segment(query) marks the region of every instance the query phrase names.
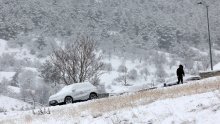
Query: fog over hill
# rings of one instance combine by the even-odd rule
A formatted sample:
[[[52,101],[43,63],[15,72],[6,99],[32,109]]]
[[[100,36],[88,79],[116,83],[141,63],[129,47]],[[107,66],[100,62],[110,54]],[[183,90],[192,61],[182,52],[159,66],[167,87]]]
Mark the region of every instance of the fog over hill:
[[[170,51],[172,47],[180,44],[183,42],[191,46],[195,46],[198,48],[206,47],[207,35],[206,11],[205,7],[197,4],[199,0],[155,0],[157,1],[149,0],[135,0],[137,1],[129,0],[67,0],[63,1],[53,0],[48,0],[44,1],[40,0],[1,0],[0,3],[0,20],[1,24],[0,31],[1,31],[0,38],[7,39],[14,39],[18,42],[30,42],[27,37],[34,38],[41,38],[46,41],[47,40],[57,38],[65,42],[72,41],[79,33],[89,35],[99,42],[101,47],[109,51],[110,50],[120,49],[124,46],[126,50],[130,52],[143,49],[154,49],[156,48]],[[219,45],[220,23],[219,9],[220,1],[216,0],[208,0],[206,1],[209,6],[212,41],[217,45]],[[25,40],[21,37],[26,37],[26,40]]]

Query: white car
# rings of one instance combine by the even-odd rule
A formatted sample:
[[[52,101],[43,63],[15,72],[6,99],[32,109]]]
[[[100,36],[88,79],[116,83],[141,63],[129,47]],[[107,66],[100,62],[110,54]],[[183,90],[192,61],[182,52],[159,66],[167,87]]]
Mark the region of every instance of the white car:
[[[60,91],[53,95],[49,97],[49,103],[50,107],[52,105],[66,104],[73,103],[75,101],[81,101],[85,100],[94,99],[98,97],[98,92],[97,88],[90,83],[88,82],[85,82],[81,83],[77,83],[70,85],[66,86],[60,90]]]

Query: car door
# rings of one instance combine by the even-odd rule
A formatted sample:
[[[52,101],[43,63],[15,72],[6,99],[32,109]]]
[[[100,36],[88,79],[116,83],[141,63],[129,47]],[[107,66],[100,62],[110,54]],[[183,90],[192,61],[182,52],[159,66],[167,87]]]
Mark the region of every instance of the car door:
[[[91,91],[89,87],[85,86],[77,86],[79,87],[75,87],[74,90],[74,96],[73,96],[75,100],[85,100],[89,98],[90,91]]]

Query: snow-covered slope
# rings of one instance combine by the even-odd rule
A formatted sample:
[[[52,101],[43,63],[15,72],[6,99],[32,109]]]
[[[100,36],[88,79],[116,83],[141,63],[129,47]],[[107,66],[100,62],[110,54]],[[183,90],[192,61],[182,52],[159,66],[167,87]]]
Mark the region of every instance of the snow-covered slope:
[[[0,84],[3,79],[10,80],[11,80],[15,73],[16,72],[1,72],[0,70]]]
[[[216,92],[211,92],[200,94],[188,96],[181,97],[173,99],[160,100],[147,105],[133,107],[115,111],[109,112],[109,113],[93,115],[84,115],[85,117],[82,116],[78,118],[67,121],[67,123],[76,122],[76,123],[91,124],[100,124],[131,123],[135,123],[142,124],[140,123],[149,124],[192,124],[190,123],[197,124],[219,124],[220,120],[219,115],[220,117],[220,92],[218,91],[214,91]]]
[[[21,48],[10,48],[8,45],[8,41],[0,39],[0,55],[5,54],[3,53],[13,55],[14,57],[21,60],[22,59],[28,60],[29,61],[33,61],[37,59],[37,57],[33,55],[30,54],[30,50],[29,50],[26,48],[25,47]]]
[[[32,111],[20,112],[11,112],[7,113],[7,116],[3,115],[0,115],[0,123],[25,123],[38,124],[42,123],[53,124],[70,124],[74,123],[93,124],[104,124],[127,123],[150,123],[159,124],[182,123],[186,124],[191,123],[202,124],[206,123],[215,124],[219,124],[220,108],[220,92],[218,87],[219,85],[220,77],[216,78],[205,79],[204,80],[176,86],[162,89],[158,89],[150,91],[145,91],[137,93],[97,100],[90,101],[82,103],[78,103],[71,105],[60,106],[54,107],[50,107],[50,113],[43,115],[33,115]],[[16,114],[18,116],[13,116]]]
[[[220,70],[220,63],[216,64],[213,68],[215,70]]]
[[[12,111],[16,111],[27,110],[31,108],[33,106],[25,102],[12,98],[6,96],[0,95],[0,108],[6,110],[7,112]]]

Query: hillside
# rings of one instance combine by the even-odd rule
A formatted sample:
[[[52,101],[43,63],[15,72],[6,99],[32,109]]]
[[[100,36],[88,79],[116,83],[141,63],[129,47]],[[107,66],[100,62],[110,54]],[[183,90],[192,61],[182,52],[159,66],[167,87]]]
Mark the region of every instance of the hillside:
[[[0,102],[1,100],[0,104],[1,114],[6,114],[7,112],[16,111],[21,111],[28,110],[32,108],[32,105],[29,104],[20,100],[13,98],[8,97],[6,96],[0,95]]]
[[[220,115],[220,98],[219,94],[220,78],[212,76],[219,75],[220,67],[220,0],[0,0],[0,123],[35,123],[87,123],[125,123],[146,123],[150,124],[157,123],[179,123],[183,124],[187,123],[216,123],[220,120],[215,118]],[[64,106],[48,107],[49,97],[54,94],[67,85],[84,82],[90,82],[98,89],[93,95],[97,92],[111,95],[107,98]],[[168,87],[177,83],[177,76],[176,72],[178,67],[183,67],[184,84]],[[213,60],[215,74],[211,70],[210,55],[211,51]],[[202,78],[208,78],[197,81],[191,81]],[[72,95],[72,100],[76,100]],[[78,92],[81,96],[82,91]],[[57,101],[63,101],[63,98]],[[92,94],[90,90],[88,94]],[[41,109],[42,106],[46,107]]]
[[[192,82],[186,84],[165,88],[139,92],[135,93],[127,94],[120,96],[90,101],[82,103],[78,103],[71,105],[52,107],[49,108],[51,114],[39,115],[35,115],[30,111],[23,112],[19,112],[19,116],[14,117],[12,112],[7,115],[8,116],[1,115],[0,122],[10,124],[15,122],[18,123],[31,123],[35,124],[44,122],[45,123],[74,123],[72,122],[79,123],[126,123],[130,122],[137,123],[201,123],[205,122],[210,123],[218,123],[219,119],[212,119],[219,116],[220,112],[219,105],[220,107],[219,92],[220,80],[218,76],[213,78],[205,79],[200,81]]]
[[[188,47],[193,46],[198,48],[202,48],[207,52],[207,25],[205,12],[205,8],[197,4],[198,0],[186,0],[182,1],[170,0],[146,1],[140,0],[136,1],[128,0],[81,0],[74,1],[70,0],[62,1],[50,0],[46,1],[36,0],[22,0],[18,1],[14,0],[10,0],[6,1],[0,1],[1,5],[0,13],[2,17],[0,21],[2,25],[1,29],[0,39],[9,40],[13,42],[17,42],[20,47],[27,44],[32,49],[33,53],[38,54],[38,49],[46,53],[47,50],[54,41],[59,40],[63,42],[73,42],[79,34],[87,35],[92,37],[100,43],[100,48],[112,53],[117,54],[124,51],[131,54],[135,53],[144,56],[148,50],[157,49],[173,52],[173,47],[177,47],[186,44]],[[215,48],[219,48],[219,18],[218,14],[220,10],[218,6],[220,4],[218,0],[205,0],[210,7],[210,24],[212,36],[212,41]]]
[[[100,81],[96,84],[104,92],[117,94],[127,92],[133,92],[137,91],[151,87],[164,85],[163,83],[176,82],[176,70],[181,61],[175,58],[172,54],[165,52],[157,51],[153,51],[148,59],[140,58],[136,59],[132,59],[128,57],[124,57],[113,55],[109,55],[103,52],[103,57],[102,61],[104,64],[103,73],[100,77]],[[54,88],[53,84],[49,84],[49,82],[45,82],[40,76],[39,68],[44,61],[48,59],[47,57],[40,57],[35,54],[32,54],[31,50],[26,44],[22,47],[14,47],[10,46],[10,41],[1,40],[0,45],[1,49],[0,54],[2,59],[0,61],[1,68],[0,73],[0,84],[5,85],[14,86],[21,89],[21,93],[11,95],[11,97],[20,99],[25,98],[29,99],[33,99],[30,92],[35,91],[34,97],[37,101],[39,103],[47,105],[48,97],[58,91],[64,85],[60,85]],[[200,62],[196,61],[193,66],[189,63],[185,65],[185,69],[186,75],[185,79],[193,75],[197,75],[199,71],[204,70],[208,70]],[[197,53],[203,55],[204,53],[195,48],[192,49],[197,52]],[[3,88],[3,93],[7,96],[9,91]],[[206,66],[207,68],[210,66]]]

